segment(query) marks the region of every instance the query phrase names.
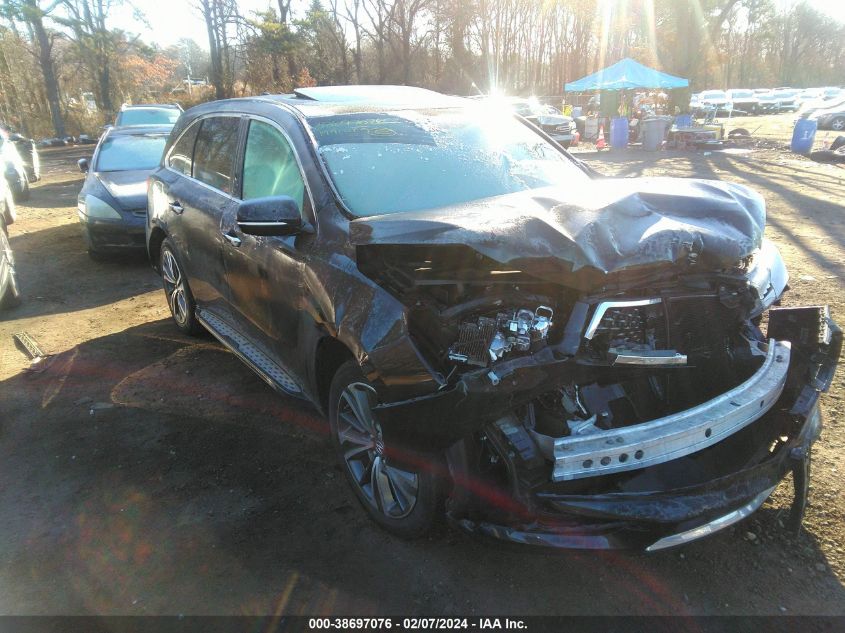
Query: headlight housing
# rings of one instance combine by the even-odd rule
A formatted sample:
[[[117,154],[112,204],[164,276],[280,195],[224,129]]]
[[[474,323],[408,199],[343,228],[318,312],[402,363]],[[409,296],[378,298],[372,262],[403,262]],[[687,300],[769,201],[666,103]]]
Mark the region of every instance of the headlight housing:
[[[100,219],[119,220],[123,217],[113,207],[98,197],[88,194],[83,201],[78,204],[78,210],[81,216],[85,216],[89,218]]]
[[[761,314],[773,304],[780,299],[788,283],[789,275],[784,262],[777,248],[771,241],[764,239],[759,250],[754,256],[747,274],[748,283],[757,291],[756,304],[750,316],[755,317]]]

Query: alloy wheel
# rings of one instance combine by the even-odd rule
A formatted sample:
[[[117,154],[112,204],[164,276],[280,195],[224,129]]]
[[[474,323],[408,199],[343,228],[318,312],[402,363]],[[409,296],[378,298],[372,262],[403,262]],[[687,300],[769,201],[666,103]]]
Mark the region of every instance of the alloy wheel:
[[[845,118],[840,117],[833,120],[831,124],[831,128],[836,131],[842,131],[845,127]]]
[[[179,325],[183,325],[187,323],[189,315],[188,304],[183,276],[173,253],[169,250],[164,250],[162,256],[162,276],[170,308],[173,316]]]
[[[371,506],[390,519],[400,519],[409,515],[416,505],[419,487],[418,475],[391,465],[384,453],[384,446],[379,425],[373,418],[371,408],[373,404],[375,392],[371,386],[363,383],[350,383],[341,394],[337,414],[337,435],[344,462],[355,484]]]

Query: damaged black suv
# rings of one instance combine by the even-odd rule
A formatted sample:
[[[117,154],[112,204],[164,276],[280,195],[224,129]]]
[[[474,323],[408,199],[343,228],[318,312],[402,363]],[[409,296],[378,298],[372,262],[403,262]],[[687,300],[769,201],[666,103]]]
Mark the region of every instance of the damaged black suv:
[[[794,519],[799,522],[806,497],[810,449],[820,432],[819,394],[831,384],[842,336],[825,307],[775,308],[787,286],[787,270],[776,248],[764,239],[765,207],[759,194],[736,184],[688,179],[611,179],[598,176],[521,117],[491,111],[476,103],[405,87],[329,87],[200,105],[181,115],[150,183],[147,244],[177,326],[190,334],[206,328],[278,391],[310,400],[328,416],[334,448],[356,496],[375,521],[400,536],[421,535],[444,510],[453,523],[470,531],[516,542],[555,547],[659,549],[693,540],[738,521],[758,508],[787,473],[795,473]]]

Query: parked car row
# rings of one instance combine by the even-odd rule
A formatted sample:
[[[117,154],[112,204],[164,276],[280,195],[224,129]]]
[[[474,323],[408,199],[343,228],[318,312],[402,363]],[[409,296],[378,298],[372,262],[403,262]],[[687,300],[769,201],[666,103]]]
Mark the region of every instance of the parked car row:
[[[146,197],[146,178],[159,163],[167,137],[182,111],[178,105],[164,104],[146,104],[135,106],[123,106],[117,116],[118,127],[109,126],[99,140],[85,134],[74,137],[43,139],[41,146],[65,146],[69,144],[97,144],[91,161],[81,159],[78,166],[87,176],[78,197],[78,213],[89,255],[97,261],[106,255],[129,248],[144,249],[145,243]],[[20,293],[11,246],[8,237],[8,228],[15,220],[15,202],[27,200],[30,192],[29,185],[41,178],[38,143],[19,134],[3,131],[0,135],[0,151],[5,177],[0,180],[0,309],[11,307],[20,301]]]
[[[773,89],[753,89],[709,90],[693,94],[690,103],[690,110],[698,116],[712,110],[721,115],[729,115],[745,114],[749,115],[788,112],[797,112],[804,104],[836,100],[845,94],[844,90],[835,87],[817,88],[804,90],[782,87]]]
[[[788,288],[788,273],[775,245],[764,239],[765,201],[753,190],[733,183],[686,179],[603,179],[568,153],[554,137],[565,116],[514,100],[504,108],[402,86],[341,86],[205,103],[180,115],[174,126],[122,125],[109,129],[98,142],[79,196],[79,216],[91,256],[113,249],[146,247],[176,327],[187,335],[208,331],[278,392],[307,400],[328,417],[334,452],[354,496],[377,525],[404,538],[425,535],[444,508],[455,526],[505,541],[555,548],[635,548],[653,551],[680,545],[724,528],[756,511],[789,472],[796,477],[796,509],[806,502],[810,449],[821,430],[818,396],[832,381],[843,338],[825,307],[773,309]]]

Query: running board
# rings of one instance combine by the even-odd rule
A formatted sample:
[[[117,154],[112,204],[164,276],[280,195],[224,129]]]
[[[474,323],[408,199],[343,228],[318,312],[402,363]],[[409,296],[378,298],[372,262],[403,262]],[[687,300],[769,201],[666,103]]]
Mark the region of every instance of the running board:
[[[285,394],[304,399],[301,387],[294,381],[290,374],[273,361],[246,338],[208,310],[196,310],[196,316],[199,322],[221,343],[237,356],[273,388]]]

